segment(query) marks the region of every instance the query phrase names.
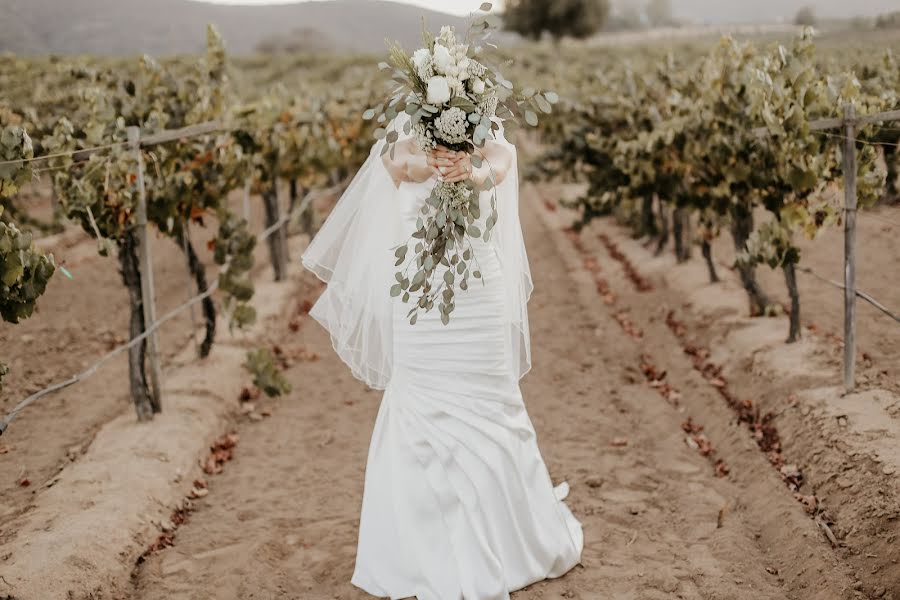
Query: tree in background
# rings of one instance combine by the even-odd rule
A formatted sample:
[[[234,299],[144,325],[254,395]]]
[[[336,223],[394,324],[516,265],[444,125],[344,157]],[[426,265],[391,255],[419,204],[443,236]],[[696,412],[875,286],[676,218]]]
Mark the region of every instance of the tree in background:
[[[507,0],[504,18],[506,28],[527,38],[538,39],[546,32],[557,40],[563,37],[586,38],[603,28],[608,20],[611,6],[609,0]]]
[[[815,26],[817,23],[817,19],[814,8],[811,6],[805,6],[800,8],[795,17],[794,23],[799,26]]]
[[[650,0],[647,5],[645,13],[649,24],[653,27],[658,27],[672,25],[674,22],[672,5],[671,0]]]
[[[889,13],[878,16],[875,23],[875,26],[880,29],[889,29],[900,28],[900,11]]]

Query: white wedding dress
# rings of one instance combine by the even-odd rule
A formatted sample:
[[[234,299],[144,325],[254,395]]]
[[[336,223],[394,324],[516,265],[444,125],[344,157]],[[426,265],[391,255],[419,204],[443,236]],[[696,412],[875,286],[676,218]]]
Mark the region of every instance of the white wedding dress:
[[[583,542],[582,528],[563,501],[569,489],[565,483],[553,488],[517,383],[530,364],[524,303],[531,290],[527,264],[509,267],[524,255],[517,213],[508,203],[518,201],[515,162],[500,190],[498,212],[515,222],[489,241],[475,241],[475,252],[485,285],[473,279],[468,291],[457,291],[456,307],[447,326],[441,323],[438,312],[422,313],[414,326],[406,318],[410,307],[395,299],[376,309],[371,305],[387,296],[394,268],[392,248],[412,234],[418,212],[435,182],[385,187],[378,172],[380,161],[369,162],[361,174],[363,186],[351,185],[340,213],[331,217],[304,256],[304,263],[330,284],[311,314],[331,332],[335,348],[356,375],[374,387],[385,388],[370,445],[353,584],[378,597],[430,600],[508,600],[510,592],[544,579],[562,576],[580,561]],[[380,211],[367,211],[362,193],[390,193],[379,199]],[[390,202],[396,210],[392,219],[376,216]],[[350,217],[347,200],[359,205]],[[382,285],[373,295],[371,285]],[[525,297],[517,307],[516,295]]]

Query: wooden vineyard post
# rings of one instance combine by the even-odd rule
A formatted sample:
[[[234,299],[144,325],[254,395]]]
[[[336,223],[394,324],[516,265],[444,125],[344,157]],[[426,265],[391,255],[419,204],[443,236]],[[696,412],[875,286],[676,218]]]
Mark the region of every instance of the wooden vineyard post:
[[[144,178],[144,163],[141,150],[140,131],[139,127],[128,127],[127,132],[129,144],[134,152],[138,167],[137,174],[138,199],[137,216],[137,232],[139,243],[138,249],[140,265],[142,301],[145,325],[145,331],[153,327],[156,320],[155,300],[152,264],[152,254],[149,242],[145,185]],[[161,372],[159,358],[157,333],[153,332],[147,338],[147,355],[150,368],[151,402],[154,414],[161,412]]]
[[[242,207],[244,220],[250,225],[251,221],[251,205],[250,201],[251,195],[251,181],[249,178],[245,183],[243,191]]]
[[[844,108],[845,145],[843,155],[843,165],[845,184],[844,243],[845,256],[844,269],[845,304],[844,317],[844,357],[843,380],[846,393],[853,392],[855,385],[856,314],[855,260],[857,202],[856,108],[848,103]]]
[[[287,274],[287,239],[285,235],[285,227],[279,224],[268,238],[268,244],[276,281],[285,281]],[[282,220],[278,192],[277,178],[273,178],[268,188],[263,194],[263,199],[266,212],[266,228],[275,226]]]
[[[290,209],[279,202],[279,220],[284,219],[282,224],[278,232],[278,240],[281,247],[281,252],[283,264],[283,270],[286,276],[287,270],[287,266],[290,260],[289,239],[289,227],[291,219],[291,214]]]

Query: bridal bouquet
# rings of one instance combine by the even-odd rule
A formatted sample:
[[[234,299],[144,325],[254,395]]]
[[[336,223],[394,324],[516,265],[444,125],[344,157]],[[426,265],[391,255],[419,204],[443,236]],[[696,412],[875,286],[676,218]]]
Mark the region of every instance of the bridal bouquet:
[[[437,303],[443,324],[448,324],[455,305],[456,287],[467,291],[470,278],[482,279],[471,240],[478,238],[488,241],[499,218],[496,205],[496,176],[481,150],[500,128],[499,121],[509,130],[519,114],[532,126],[538,125],[538,113],[550,113],[558,98],[554,93],[526,89],[521,93],[482,57],[484,44],[496,28],[497,20],[491,15],[485,15],[472,24],[463,41],[452,27],[444,26],[437,37],[423,31],[424,46],[410,55],[398,44],[389,44],[389,63],[380,63],[380,69],[391,72],[395,88],[388,100],[364,113],[365,120],[376,119],[381,126],[375,132],[375,138],[385,140],[383,154],[390,152],[392,159],[401,133],[393,128],[397,116],[404,112],[410,117],[403,126],[403,134],[414,137],[420,150],[427,152],[439,146],[469,153],[472,166],[479,169],[486,163],[490,173],[482,184],[472,179],[456,182],[438,181],[422,209],[411,241],[396,249],[396,282],[389,293],[406,303],[416,294],[415,305],[408,315],[414,325],[420,310],[431,311]],[[483,221],[479,199],[482,192],[490,192],[490,213]],[[484,3],[480,10],[489,12],[492,4]],[[414,257],[408,257],[412,241],[414,245]]]

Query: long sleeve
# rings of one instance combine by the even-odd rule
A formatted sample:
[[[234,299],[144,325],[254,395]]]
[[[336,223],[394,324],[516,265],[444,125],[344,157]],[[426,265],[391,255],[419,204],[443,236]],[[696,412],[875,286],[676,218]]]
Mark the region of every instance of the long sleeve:
[[[479,182],[484,182],[492,173],[498,186],[503,183],[515,161],[515,157],[513,152],[508,144],[499,143],[495,141],[488,141],[477,153],[484,159],[482,165],[476,172]]]
[[[412,182],[416,183],[425,181],[431,176],[431,172],[427,165],[424,155],[418,149],[413,139],[407,139],[395,143],[393,157],[389,151],[382,155],[381,159],[389,175],[397,187],[403,182]]]

